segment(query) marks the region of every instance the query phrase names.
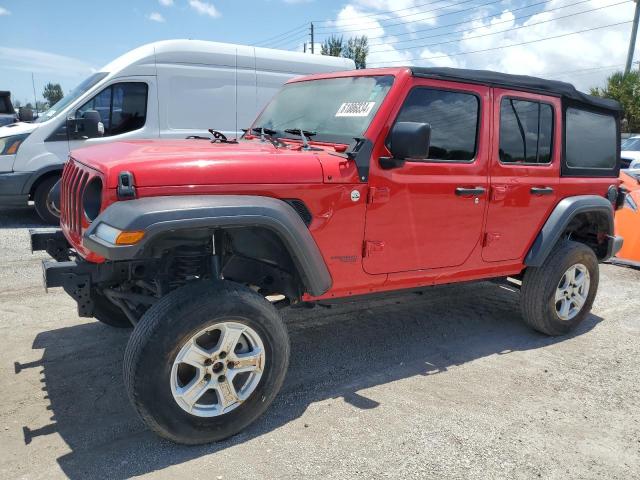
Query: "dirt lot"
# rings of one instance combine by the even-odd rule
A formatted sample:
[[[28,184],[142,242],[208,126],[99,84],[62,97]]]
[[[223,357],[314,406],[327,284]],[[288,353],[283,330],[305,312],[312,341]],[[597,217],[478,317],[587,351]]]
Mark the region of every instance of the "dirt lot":
[[[227,479],[246,478],[614,478],[640,478],[640,271],[606,265],[601,268],[601,289],[592,315],[572,336],[548,339],[522,325],[517,305],[518,294],[490,283],[437,288],[421,295],[286,313],[292,344],[291,367],[283,390],[267,414],[243,433],[224,443],[195,447],[176,446],[149,433],[130,408],[121,380],[122,357],[128,333],[77,316],[73,302],[61,291],[43,292],[39,262],[44,255],[30,255],[25,227],[38,225],[35,214],[26,209],[0,211],[0,332],[4,344],[0,350],[0,478],[126,478],[130,477]]]

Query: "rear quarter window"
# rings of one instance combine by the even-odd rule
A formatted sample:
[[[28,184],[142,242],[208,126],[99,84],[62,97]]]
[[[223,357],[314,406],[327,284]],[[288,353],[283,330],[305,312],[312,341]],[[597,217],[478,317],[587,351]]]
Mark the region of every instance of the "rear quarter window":
[[[565,124],[565,151],[566,165],[570,171],[575,170],[591,170],[612,171],[616,169],[618,160],[618,151],[617,124],[614,116],[571,107],[566,109]]]

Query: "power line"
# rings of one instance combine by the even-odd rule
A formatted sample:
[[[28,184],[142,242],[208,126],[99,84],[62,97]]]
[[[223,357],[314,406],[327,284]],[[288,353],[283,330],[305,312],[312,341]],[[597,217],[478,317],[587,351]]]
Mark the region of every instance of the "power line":
[[[390,24],[381,25],[386,28],[402,25],[406,25],[414,23],[422,22],[433,19],[451,15],[460,14],[461,10],[455,10],[457,11],[448,12],[416,20],[406,21]],[[327,34],[346,33],[351,32],[362,31],[363,28],[372,28],[373,26],[360,25],[360,27],[355,29],[342,29],[343,26],[349,26],[347,25],[342,25],[340,31],[323,32],[321,33]],[[469,7],[469,9],[474,9],[487,6],[498,3],[501,3],[505,0],[494,0],[489,2]],[[457,6],[476,0],[463,0],[455,5]],[[327,29],[331,27],[323,27]]]
[[[397,37],[414,34],[422,32],[437,30],[444,28],[462,25],[476,21],[489,21],[502,16],[503,12],[487,17],[482,16],[474,17],[467,20],[425,29],[417,30],[410,32],[395,34],[392,36]],[[390,44],[413,42],[419,40],[451,35],[457,33],[468,32],[476,30],[476,28],[454,31],[419,37],[407,40],[380,42],[369,43],[369,46],[385,45]],[[593,0],[580,0],[580,1],[543,11],[546,13],[555,11],[585,3],[591,2]],[[511,13],[536,6],[554,2],[556,0],[545,0],[529,5],[510,10]],[[507,20],[491,23],[492,26],[528,18],[530,18],[530,14],[515,17]]]
[[[265,40],[259,41],[252,44],[258,46],[256,45],[271,43],[280,37],[285,36],[293,32],[308,28],[306,23],[295,28],[269,38]]]
[[[546,20],[538,22],[493,32],[467,37],[461,37],[454,39],[445,41],[426,44],[422,44],[404,48],[403,50],[410,50],[458,42],[464,40],[470,40],[509,32],[548,23],[559,20],[584,14],[627,3],[630,0],[624,0],[624,1],[604,6],[586,10]],[[382,52],[388,52],[395,51],[392,49],[374,50],[369,50],[369,53]],[[387,42],[387,44],[392,44],[395,42]],[[509,20],[514,21],[515,19]]]
[[[440,55],[423,58],[419,57],[400,60],[380,62],[376,62],[377,65],[393,64],[410,62],[415,61],[425,61],[456,56],[466,55],[491,51],[536,43],[547,40],[561,38],[573,35],[599,30],[606,28],[632,23],[632,21],[625,21],[582,30],[538,39],[514,44],[470,51],[454,53],[445,55]]]
[[[393,14],[398,12],[407,10],[411,10],[425,6],[431,5],[435,3],[439,3],[447,0],[437,0],[434,2],[430,2],[422,4],[411,6],[413,7],[408,7],[386,11],[378,12],[370,14],[363,15],[359,15],[359,17],[373,17],[382,15],[386,15]],[[332,23],[332,20],[314,20],[313,23]]]

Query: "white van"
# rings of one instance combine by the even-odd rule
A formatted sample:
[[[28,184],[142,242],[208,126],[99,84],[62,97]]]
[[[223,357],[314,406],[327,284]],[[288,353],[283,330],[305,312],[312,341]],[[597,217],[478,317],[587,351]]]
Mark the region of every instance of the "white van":
[[[19,122],[0,128],[0,207],[24,205],[33,200],[38,213],[45,221],[57,223],[55,207],[48,200],[50,191],[57,181],[70,151],[80,147],[133,138],[185,138],[189,136],[209,136],[207,129],[212,128],[233,137],[244,127],[248,127],[257,114],[288,79],[298,75],[354,69],[354,62],[348,59],[239,45],[190,40],[168,40],[141,46],[116,59],[89,77],[32,123]]]

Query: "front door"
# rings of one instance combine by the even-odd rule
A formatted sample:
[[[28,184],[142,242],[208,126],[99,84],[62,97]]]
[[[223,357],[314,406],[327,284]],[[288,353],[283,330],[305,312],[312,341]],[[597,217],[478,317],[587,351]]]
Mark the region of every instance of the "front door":
[[[433,80],[415,79],[412,87],[403,102],[389,120],[390,129],[396,121],[426,122],[432,126],[431,141],[428,158],[408,161],[401,167],[387,170],[381,168],[377,158],[390,155],[383,140],[376,144],[372,158],[369,178],[370,190],[367,206],[363,266],[367,273],[376,274],[449,267],[463,264],[480,241],[481,237],[488,185],[487,161],[489,144],[488,140],[490,112],[486,106],[490,104],[490,88],[483,86],[461,85],[457,83]]]
[[[490,262],[523,258],[557,201],[556,188],[559,180],[561,131],[559,122],[561,107],[559,99],[494,88],[494,134],[490,165],[490,180],[491,186],[482,259]]]
[[[145,77],[130,77],[119,79],[102,90],[76,110],[74,114],[75,118],[82,118],[85,113],[90,110],[97,111],[104,128],[104,135],[92,138],[85,138],[75,137],[69,132],[69,150],[104,143],[135,138],[157,138],[159,134],[157,120],[157,94],[155,90],[155,77],[143,76]]]

